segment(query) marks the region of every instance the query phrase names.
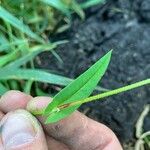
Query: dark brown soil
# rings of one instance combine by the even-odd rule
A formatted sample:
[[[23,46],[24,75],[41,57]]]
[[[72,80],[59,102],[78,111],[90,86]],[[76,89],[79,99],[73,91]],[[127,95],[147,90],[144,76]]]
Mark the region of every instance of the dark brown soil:
[[[53,40],[69,39],[69,43],[60,46],[56,51],[60,56],[64,63],[61,64],[51,53],[43,53],[40,57],[42,63],[41,68],[53,70],[58,74],[64,75],[68,77],[74,78],[81,74],[85,70],[89,67],[104,54],[110,49],[114,49],[111,63],[108,70],[100,84],[103,87],[110,89],[116,88],[150,77],[150,0],[110,0],[104,5],[99,5],[90,9],[86,10],[87,19],[84,22],[76,18],[71,28],[65,33],[56,36],[56,39],[50,39]],[[134,140],[135,124],[139,116],[143,109],[144,105],[150,103],[150,90],[149,85],[129,92],[108,98],[106,100],[93,102],[83,105],[80,109],[81,111],[85,111],[88,116],[105,124],[111,128],[118,136],[121,142],[128,142]],[[145,119],[145,130],[150,130],[150,117]]]

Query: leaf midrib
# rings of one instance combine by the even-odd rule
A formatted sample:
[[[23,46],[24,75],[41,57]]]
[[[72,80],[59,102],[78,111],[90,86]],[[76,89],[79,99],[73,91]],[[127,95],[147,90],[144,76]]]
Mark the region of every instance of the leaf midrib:
[[[78,90],[75,91],[75,93],[71,94],[71,96],[68,98],[68,100],[64,100],[67,101],[72,98],[80,90],[83,89],[88,82],[91,80],[91,78],[93,78],[93,76],[95,76],[97,73],[98,70],[99,70],[100,67],[107,61],[107,59],[104,60],[103,63],[99,66],[99,68],[92,74],[91,77],[88,79],[88,81],[80,88]],[[92,75],[94,75],[92,76]]]

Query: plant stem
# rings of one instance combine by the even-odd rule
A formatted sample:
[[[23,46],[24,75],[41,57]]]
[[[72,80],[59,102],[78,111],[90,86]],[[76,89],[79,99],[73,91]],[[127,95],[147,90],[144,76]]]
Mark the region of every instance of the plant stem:
[[[57,108],[61,109],[66,108],[66,107],[70,107],[83,104],[84,103],[90,102],[96,100],[100,99],[114,95],[127,91],[140,87],[145,85],[150,84],[150,79],[147,79],[142,81],[129,85],[113,90],[100,94],[93,96],[89,97],[85,99],[80,100],[73,102],[65,104],[62,105]]]
[[[17,58],[20,54],[18,50],[14,51],[5,55],[0,57],[0,67],[2,67],[8,63],[16,59],[17,59]]]

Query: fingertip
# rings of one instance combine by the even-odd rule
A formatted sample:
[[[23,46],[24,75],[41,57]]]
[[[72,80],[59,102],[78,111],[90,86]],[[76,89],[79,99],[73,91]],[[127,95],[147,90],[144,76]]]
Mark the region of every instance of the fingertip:
[[[43,114],[44,111],[46,107],[52,100],[53,99],[49,97],[39,96],[41,97],[36,97],[32,99],[30,99],[32,100],[28,102],[26,109],[30,112],[35,115],[39,115]]]
[[[19,91],[12,90],[7,92],[1,97],[0,102],[0,110],[4,112],[5,113],[9,112],[10,111],[16,110],[17,109],[21,109],[25,108],[27,104],[32,97],[31,96]]]
[[[115,135],[110,142],[106,145],[106,148],[105,146],[103,150],[113,150],[111,149],[116,150],[123,150],[123,149],[120,143],[116,137]]]
[[[94,133],[92,137],[94,138],[93,143],[95,142],[95,145],[97,145],[97,149],[96,147],[95,150],[100,150],[98,149],[107,150],[111,150],[113,149],[118,150],[122,150],[122,149],[121,145],[114,132],[109,128],[103,124],[97,122],[91,119],[88,121],[90,122],[89,126],[94,129],[95,129],[95,134]],[[99,142],[98,140],[99,138]],[[95,136],[95,139],[94,137]]]

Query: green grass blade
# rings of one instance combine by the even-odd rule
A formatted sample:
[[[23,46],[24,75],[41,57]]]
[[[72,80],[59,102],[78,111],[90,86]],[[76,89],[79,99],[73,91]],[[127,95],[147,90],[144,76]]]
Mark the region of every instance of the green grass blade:
[[[89,102],[102,99],[107,97],[122,93],[127,91],[132,90],[139,87],[150,84],[150,79],[145,79],[147,80],[143,80],[129,85],[113,90],[99,94],[83,99],[75,101],[75,102],[70,103],[66,104],[69,106],[67,107],[79,105]],[[63,107],[62,105],[61,107]],[[66,108],[66,105],[65,106]]]
[[[56,107],[48,118],[46,122],[46,123],[50,123],[55,122],[67,116],[76,110],[76,108],[78,108],[81,104],[97,100],[102,100],[100,99],[104,98],[114,95],[130,90],[140,87],[145,85],[150,84],[150,79],[148,79],[141,81],[124,87],[123,87],[113,90],[100,94],[96,95],[83,99],[79,100],[69,103],[62,105],[57,108]]]
[[[80,4],[80,7],[84,9],[87,8],[88,8],[95,5],[102,3],[106,2],[104,1],[106,0],[88,0],[85,2]]]
[[[31,53],[27,54],[24,56],[18,59],[17,59],[9,64],[5,66],[5,70],[7,67],[8,71],[10,69],[14,69],[19,67],[25,64],[29,61],[31,60],[41,52],[40,49],[39,51],[29,52]]]
[[[70,17],[70,13],[71,14],[68,8],[62,1],[63,0],[40,0],[40,1],[53,7],[62,12],[67,16]]]
[[[53,50],[51,51],[52,53],[61,64],[63,63],[63,61],[59,55],[54,51]]]
[[[32,32],[28,26],[24,24],[18,19],[10,13],[4,8],[1,6],[0,7],[0,18],[1,18],[5,21],[9,23],[13,26],[21,31],[32,38],[40,42],[43,42],[43,39],[41,38],[33,32]]]
[[[17,59],[13,62],[12,62],[6,66],[5,67],[5,68],[10,69],[12,69],[20,67],[20,66],[25,64],[29,61],[31,60],[40,53],[45,51],[49,51],[56,47],[56,46],[55,42],[54,44],[50,44],[35,46],[28,51],[31,51],[27,54],[18,59]]]
[[[72,0],[71,6],[73,11],[77,13],[80,17],[83,21],[85,19],[85,15],[84,12],[80,6],[76,1],[77,0]]]
[[[20,55],[19,51],[14,51],[12,52],[0,57],[0,67],[2,67],[8,63],[14,60]]]
[[[11,42],[9,42],[5,43],[7,42],[3,43],[0,41],[0,52],[3,51],[5,51],[7,49],[11,49],[11,46],[20,45],[25,43],[27,41],[25,40],[18,40]]]
[[[0,85],[0,96],[4,94],[4,93],[8,91],[8,90],[1,82]]]
[[[36,96],[49,96],[51,95],[43,91],[38,87],[36,87],[35,91],[36,89]]]
[[[20,84],[17,84],[19,83],[15,80],[10,80],[12,81],[8,81],[9,85],[9,88],[13,90],[20,90]]]
[[[27,80],[29,81],[26,81],[23,91],[25,93],[30,95],[31,90],[33,82],[32,80]]]
[[[3,36],[5,35],[0,32],[0,52],[5,51],[7,51],[6,47],[2,45],[9,45],[9,43],[5,36]]]
[[[19,80],[29,80],[43,82],[52,84],[61,85],[65,86],[69,84],[72,80],[68,78],[62,76],[49,73],[41,70],[35,69],[12,69],[14,70],[6,69],[2,68],[1,70],[0,68],[0,80],[8,80],[12,79]]]
[[[85,72],[81,75],[69,85],[62,90],[54,97],[53,102],[49,104],[47,108],[45,110],[44,115],[49,115],[49,117],[47,119],[46,123],[55,122],[69,115],[70,115],[70,113],[76,110],[80,105],[70,108],[63,109],[63,110],[56,113],[51,114],[52,112],[53,111],[60,105],[72,102],[74,102],[78,99],[83,99],[88,97],[93,91],[97,84],[104,74],[107,68],[110,61],[112,51],[111,51],[104,56],[91,67]]]

